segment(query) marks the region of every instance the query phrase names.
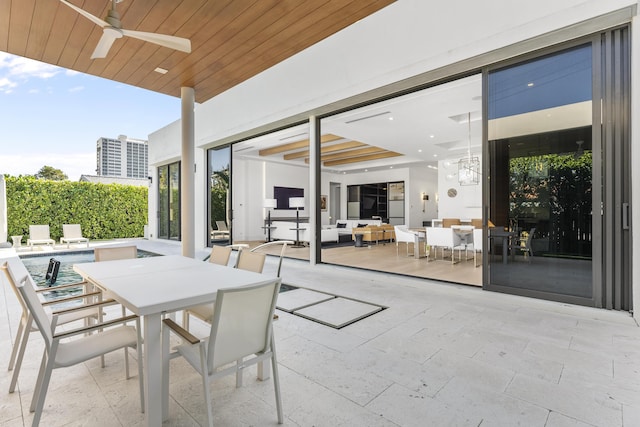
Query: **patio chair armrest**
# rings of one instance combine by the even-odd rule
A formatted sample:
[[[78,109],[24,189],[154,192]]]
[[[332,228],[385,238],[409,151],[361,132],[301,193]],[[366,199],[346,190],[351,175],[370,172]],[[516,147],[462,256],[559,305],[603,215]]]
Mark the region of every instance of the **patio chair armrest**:
[[[36,289],[36,293],[49,292],[66,289],[76,287],[89,285],[90,284],[86,280],[82,280],[84,281],[71,283],[69,284],[60,285],[53,287],[51,287]]]
[[[171,319],[164,319],[163,321],[165,325],[182,338],[188,342],[193,345],[197,344],[201,341],[188,331],[179,325]]]
[[[106,299],[108,300],[98,301],[91,303],[84,304],[77,306],[62,309],[53,311],[52,312],[53,315],[58,315],[78,311],[85,310],[89,308],[93,308],[107,306],[111,305],[118,304],[116,300],[110,299]]]
[[[53,338],[56,339],[61,339],[71,337],[76,335],[83,334],[94,331],[103,329],[107,327],[112,326],[119,324],[123,324],[135,320],[139,320],[139,317],[136,315],[129,315],[129,316],[117,318],[109,321],[93,324],[89,326],[84,327],[58,333],[54,333]]]
[[[45,306],[59,304],[65,302],[72,301],[89,297],[93,297],[97,296],[102,295],[102,292],[97,291],[62,298],[61,298],[54,300],[42,302],[42,305]]]

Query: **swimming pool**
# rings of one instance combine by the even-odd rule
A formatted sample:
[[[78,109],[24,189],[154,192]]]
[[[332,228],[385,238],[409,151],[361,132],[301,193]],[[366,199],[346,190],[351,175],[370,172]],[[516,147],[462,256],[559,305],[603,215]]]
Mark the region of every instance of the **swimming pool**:
[[[29,254],[22,255],[20,258],[36,284],[40,287],[49,286],[45,277],[50,259],[53,258],[60,262],[60,266],[56,282],[51,287],[82,281],[82,277],[73,271],[73,264],[94,261],[94,251],[87,251],[61,252],[53,254],[39,254],[35,255]],[[142,258],[145,257],[158,256],[158,254],[146,251],[138,250],[138,257]]]

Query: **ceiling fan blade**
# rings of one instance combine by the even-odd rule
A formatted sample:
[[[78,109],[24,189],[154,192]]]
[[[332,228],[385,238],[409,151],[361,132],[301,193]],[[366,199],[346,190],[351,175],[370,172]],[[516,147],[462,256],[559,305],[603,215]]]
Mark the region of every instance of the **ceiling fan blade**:
[[[120,30],[115,29],[108,27],[103,30],[103,34],[98,43],[94,51],[91,56],[91,59],[101,58],[105,58],[114,42],[117,38],[121,38],[122,34]]]
[[[191,44],[189,39],[168,35],[154,33],[126,30],[121,30],[123,35],[160,45],[169,48],[188,53],[191,53]]]
[[[87,18],[96,24],[102,27],[109,26],[109,24],[103,20],[95,16],[76,6],[64,0],[58,0],[62,3],[66,5],[74,10],[78,13]]]

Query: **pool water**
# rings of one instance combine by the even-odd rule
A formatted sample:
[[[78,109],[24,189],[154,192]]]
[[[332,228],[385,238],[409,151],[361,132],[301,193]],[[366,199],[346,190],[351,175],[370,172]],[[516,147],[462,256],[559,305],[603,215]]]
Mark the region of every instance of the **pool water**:
[[[78,282],[82,280],[81,276],[76,273],[73,269],[73,265],[77,263],[91,262],[95,261],[93,251],[84,251],[80,252],[71,252],[41,255],[31,256],[33,255],[22,256],[21,259],[24,265],[29,272],[36,284],[41,287],[49,286],[45,277],[49,264],[49,260],[53,258],[60,262],[60,266],[56,282],[50,287]],[[138,250],[138,257],[144,257],[157,256],[159,255],[151,252]]]

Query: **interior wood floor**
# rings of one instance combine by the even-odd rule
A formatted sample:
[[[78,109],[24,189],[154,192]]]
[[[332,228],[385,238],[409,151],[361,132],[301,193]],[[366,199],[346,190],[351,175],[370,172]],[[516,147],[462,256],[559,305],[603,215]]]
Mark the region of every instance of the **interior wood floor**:
[[[439,249],[436,260],[433,249],[427,259],[421,251],[421,258],[415,259],[412,254],[408,257],[405,243],[400,243],[397,252],[395,243],[381,243],[373,244],[363,247],[356,247],[352,245],[331,246],[322,248],[321,255],[323,263],[352,267],[446,281],[475,286],[482,286],[482,259],[479,253],[477,259],[478,267],[474,267],[473,254],[469,253],[470,259],[465,261],[463,252],[463,260],[457,263],[457,252],[456,254],[456,263],[452,265],[450,255],[446,252],[444,261]],[[309,247],[297,248],[287,247],[285,254],[286,257],[309,260]],[[280,255],[280,246],[275,246],[271,248],[265,248],[264,252],[273,255]],[[252,248],[265,242],[257,241],[247,241],[243,242],[234,242],[247,244]]]

